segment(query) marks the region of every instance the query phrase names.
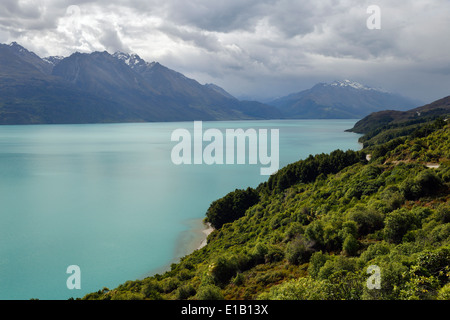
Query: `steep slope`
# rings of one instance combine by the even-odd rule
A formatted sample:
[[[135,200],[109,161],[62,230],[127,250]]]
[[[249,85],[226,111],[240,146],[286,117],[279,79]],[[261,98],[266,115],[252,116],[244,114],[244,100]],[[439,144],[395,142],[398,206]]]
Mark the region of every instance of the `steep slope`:
[[[10,46],[0,44],[0,75],[3,77],[8,77],[11,79],[17,78],[20,80],[29,78],[34,77],[44,79],[46,78],[44,74],[37,68],[31,63],[24,60],[12,50],[11,50]]]
[[[349,80],[337,81],[330,84],[322,83],[316,85],[310,89],[283,97],[273,101],[269,104],[275,106],[281,110],[286,117],[293,118],[352,118],[356,119],[361,118],[373,112],[388,109],[406,110],[418,106],[418,102],[390,93],[374,89]]]
[[[87,123],[115,121],[114,110],[121,108],[117,103],[111,102],[109,108],[104,108],[105,102],[103,98],[78,89],[59,78],[45,74],[34,65],[25,61],[18,55],[10,50],[9,46],[0,46],[0,124],[26,124],[49,123]]]
[[[226,101],[224,95],[218,95],[216,91],[212,90],[208,87],[202,85],[196,81],[186,77],[182,74],[166,67],[157,62],[148,63],[135,54],[128,54],[120,52],[116,52],[113,56],[122,61],[144,78],[151,87],[161,94],[175,98],[184,101],[189,101],[190,104],[196,104],[209,103],[217,101]]]
[[[152,88],[162,95],[170,98],[178,104],[190,108],[208,113],[217,119],[269,119],[280,118],[281,114],[276,108],[257,102],[242,102],[233,97],[223,89],[215,85],[210,84],[202,85],[200,83],[164,66],[157,62],[148,63],[135,54],[128,54],[120,52],[116,52],[113,56],[127,64],[130,68],[143,77]]]
[[[41,72],[47,75],[51,74],[53,66],[50,62],[42,59],[34,53],[28,50],[17,43],[13,42],[8,45],[0,44],[2,46],[9,48],[11,52],[24,61],[32,65],[36,68]]]
[[[203,85],[215,91],[228,98],[233,99],[237,99],[229,93],[227,91],[220,87],[212,83],[208,83],[208,84]]]
[[[213,299],[352,300],[449,300],[450,293],[450,125],[443,121],[421,123],[415,131],[400,140],[394,140],[375,146],[385,151],[366,162],[367,149],[357,152],[337,150],[331,153],[312,156],[283,168],[255,189],[236,190],[212,203],[207,213],[207,220],[218,227],[208,237],[208,244],[172,265],[169,271],[139,280],[129,281],[111,290],[107,288],[86,295],[83,299],[162,299],[209,300]],[[380,269],[379,280],[382,285],[376,290],[367,285],[373,265]],[[427,163],[431,158],[438,166],[428,167]],[[225,215],[227,219],[223,225],[220,220]]]

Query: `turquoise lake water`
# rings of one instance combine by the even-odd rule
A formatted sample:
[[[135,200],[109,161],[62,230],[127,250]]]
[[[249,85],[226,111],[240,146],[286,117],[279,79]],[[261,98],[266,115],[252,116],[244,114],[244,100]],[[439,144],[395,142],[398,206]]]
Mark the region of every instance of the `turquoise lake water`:
[[[63,299],[81,297],[88,293],[107,287],[111,289],[128,280],[136,280],[163,268],[185,253],[193,226],[203,217],[211,202],[238,188],[255,187],[269,177],[260,175],[260,165],[174,165],[171,160],[171,150],[178,143],[170,141],[173,130],[183,128],[193,131],[193,122],[169,123],[66,125],[0,126],[0,299]],[[238,128],[279,129],[280,168],[309,155],[341,149],[359,149],[358,134],[343,132],[355,124],[356,120],[279,120],[263,121],[203,122],[203,129],[216,128],[221,130]],[[68,290],[66,281],[69,276],[65,271],[69,265],[79,265],[81,272],[81,289]]]

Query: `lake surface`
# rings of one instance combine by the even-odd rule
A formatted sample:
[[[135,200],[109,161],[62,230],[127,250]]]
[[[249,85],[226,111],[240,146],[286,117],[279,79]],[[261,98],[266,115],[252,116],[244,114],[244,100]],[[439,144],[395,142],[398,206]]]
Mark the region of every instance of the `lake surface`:
[[[169,123],[65,125],[0,126],[0,299],[63,299],[81,297],[88,293],[107,287],[111,289],[128,280],[134,280],[160,270],[184,254],[193,246],[187,244],[194,227],[204,216],[211,202],[238,188],[255,187],[269,177],[260,175],[260,165],[174,165],[171,160],[171,150],[178,142],[171,142],[171,134],[177,127],[193,131],[193,122]],[[203,122],[203,128],[232,129],[236,128],[279,129],[280,168],[309,155],[341,149],[359,149],[358,134],[343,132],[355,124],[356,120],[286,120],[282,121],[257,121]],[[66,272],[69,265],[79,265],[81,272],[81,290],[68,290],[66,283],[69,276]]]

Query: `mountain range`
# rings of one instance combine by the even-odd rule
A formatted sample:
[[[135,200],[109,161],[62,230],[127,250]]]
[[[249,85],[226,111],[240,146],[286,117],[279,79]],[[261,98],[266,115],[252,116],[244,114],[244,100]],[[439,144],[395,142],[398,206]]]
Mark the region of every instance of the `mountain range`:
[[[222,88],[214,84],[202,84],[156,62],[147,62],[136,54],[117,52],[113,54],[106,52],[74,53],[68,57],[55,56],[42,58],[18,44],[14,42],[10,44],[0,44],[0,124],[46,124],[168,121],[278,119],[295,118],[361,118],[373,112],[388,108],[400,110],[411,108],[420,105],[415,101],[368,87],[348,80],[326,84],[319,84],[310,89],[281,98],[266,104],[255,101],[242,101],[234,97]]]
[[[112,55],[107,52],[75,53],[67,57],[51,57],[41,58],[14,42],[8,45],[0,44],[0,124],[78,123],[131,122],[167,121],[213,120],[265,119],[282,117],[280,111],[275,108],[258,102],[240,101],[227,93],[220,87],[211,84],[203,85],[156,62],[148,63],[135,54],[116,53]]]
[[[286,118],[300,118],[304,119],[313,118],[328,118],[359,119],[373,112],[389,109],[400,110],[407,110],[422,104],[421,102],[410,99],[397,94],[390,93],[379,89],[372,88],[350,80],[343,80],[330,83],[320,83],[307,90],[291,94],[268,103],[278,108]]]

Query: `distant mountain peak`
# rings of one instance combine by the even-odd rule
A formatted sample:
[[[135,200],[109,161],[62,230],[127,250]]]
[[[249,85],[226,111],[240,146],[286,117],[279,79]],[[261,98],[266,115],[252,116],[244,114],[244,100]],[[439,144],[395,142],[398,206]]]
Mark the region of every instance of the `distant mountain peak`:
[[[153,66],[156,62],[149,63],[142,59],[138,54],[134,53],[126,53],[118,51],[113,54],[113,56],[117,59],[122,61],[130,67],[132,68],[135,67],[141,67],[145,66],[149,67]]]
[[[9,50],[11,52],[18,57],[19,57],[26,62],[32,65],[40,71],[46,74],[51,74],[52,64],[47,61],[42,59],[33,52],[28,50],[16,42],[14,41],[7,45],[5,45]]]
[[[372,112],[380,111],[385,109],[404,110],[410,109],[419,105],[417,102],[399,95],[387,92],[381,89],[372,88],[352,80],[345,79],[332,82],[333,83],[320,83],[307,90],[296,93],[274,100],[270,104],[282,110],[285,116],[297,118],[360,118],[364,117]]]
[[[33,56],[40,59],[35,53],[30,51],[21,45],[14,41],[15,42],[12,42],[8,45],[11,50],[17,54],[18,54],[21,56],[28,55]]]
[[[330,84],[328,84],[328,86],[337,87],[349,87],[360,90],[376,90],[373,88],[369,87],[357,82],[350,80],[347,79],[343,80],[339,80],[335,81]]]
[[[43,60],[46,62],[50,63],[51,65],[55,66],[65,58],[66,57],[60,56],[50,56],[42,59]]]
[[[15,42],[11,42],[8,46],[12,49],[19,53],[29,53],[31,52],[16,42],[14,41]]]
[[[7,46],[14,47],[19,47],[25,50],[26,50],[24,47],[17,43],[17,42],[14,41],[12,42]]]

